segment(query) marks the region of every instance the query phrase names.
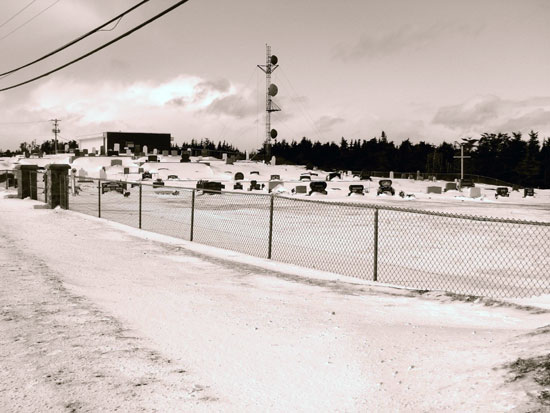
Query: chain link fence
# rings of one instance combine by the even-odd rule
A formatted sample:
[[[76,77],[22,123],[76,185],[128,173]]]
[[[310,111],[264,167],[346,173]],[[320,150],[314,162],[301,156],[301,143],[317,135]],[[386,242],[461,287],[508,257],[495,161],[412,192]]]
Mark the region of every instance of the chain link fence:
[[[204,191],[180,187],[68,177],[69,209],[150,231],[260,257],[374,281],[425,290],[442,290],[460,294],[495,297],[522,297],[550,294],[550,223],[488,218],[355,203],[343,203],[248,192]],[[45,192],[43,174],[38,171],[36,182],[39,199]],[[0,185],[7,185],[1,177],[8,175],[0,173]]]

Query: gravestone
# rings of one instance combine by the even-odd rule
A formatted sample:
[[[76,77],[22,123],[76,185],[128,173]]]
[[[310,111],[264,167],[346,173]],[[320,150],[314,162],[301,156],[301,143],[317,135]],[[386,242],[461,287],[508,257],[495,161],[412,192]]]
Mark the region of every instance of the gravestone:
[[[138,168],[138,173],[143,173],[144,172],[144,168]]]
[[[99,172],[99,178],[106,181],[107,177],[106,171],[104,167],[102,167]]]
[[[428,186],[427,189],[427,194],[432,194],[430,193],[437,194],[441,194],[442,192],[442,188],[439,186]]]
[[[82,152],[84,155],[88,155],[88,149],[83,149]]]
[[[360,180],[367,180],[372,181],[372,177],[371,179],[369,172],[365,170],[362,170],[359,177],[360,177]]]
[[[326,189],[328,184],[324,181],[312,181],[310,184],[310,189],[309,196],[313,193],[320,193],[326,195],[327,193]]]
[[[154,148],[153,151],[153,155],[158,155],[158,151],[157,148]]]
[[[199,180],[196,185],[196,189],[201,189],[204,193],[208,194],[221,193],[221,191],[224,187],[224,185],[220,182],[203,180]]]
[[[394,172],[392,171],[390,171],[389,176],[390,179],[394,179]]]
[[[147,163],[148,162],[158,162],[158,159],[157,155],[148,155]]]
[[[528,196],[533,197],[535,196],[534,188],[524,188],[524,198]]]
[[[279,180],[281,179],[280,176],[281,175],[275,174],[274,174],[270,176],[270,180]]]
[[[122,166],[122,160],[118,159],[115,159],[111,160],[111,166],[118,166],[118,165]]]
[[[222,156],[222,160],[227,163],[228,155],[227,153],[223,153]]]
[[[115,143],[113,146],[113,150],[116,152],[119,152],[120,150],[120,145],[119,143]]]
[[[163,150],[162,153],[163,156],[167,156],[169,155],[169,151],[167,150]]]
[[[331,172],[327,175],[326,179],[327,181],[331,181],[335,178],[341,179],[341,175],[340,172]]]
[[[447,182],[445,185],[444,192],[446,192],[452,190],[457,190],[457,184],[454,182]]]
[[[250,182],[249,191],[256,190],[260,190],[262,189],[260,184],[258,184],[256,180],[251,180]]]
[[[252,171],[251,170],[250,175],[254,175],[252,174],[256,175],[260,175],[259,171]]]
[[[353,195],[351,194],[364,195],[364,185],[356,184],[352,184],[354,185],[349,185],[349,191],[348,196]]]
[[[498,198],[499,196],[504,197],[509,197],[510,194],[509,191],[507,187],[497,187],[496,189],[495,198]]]
[[[146,145],[144,145],[142,151],[145,155],[146,157],[148,154],[148,146]]]
[[[88,173],[87,172],[84,168],[82,168],[78,170],[78,175],[80,178],[84,178],[87,177]]]
[[[124,175],[128,175],[130,173],[130,169],[129,167],[125,167],[123,171]]]
[[[268,191],[271,192],[272,192],[272,190],[278,186],[282,186],[283,185],[283,181],[277,180],[270,180],[268,183]]]
[[[242,183],[238,182],[234,184],[233,189],[236,190],[242,190],[243,188],[243,187]]]
[[[296,194],[306,194],[307,192],[307,187],[304,185],[299,185],[295,187],[295,190]]]
[[[299,178],[300,181],[311,181],[311,176],[308,174],[301,174]]]
[[[171,150],[171,156],[176,156],[178,155],[178,151],[174,149],[175,150]]]
[[[185,163],[190,162],[190,157],[189,152],[182,152],[181,155],[180,163]]]
[[[469,198],[477,198],[481,197],[481,189],[478,187],[470,187],[468,188],[468,192],[467,194]]]
[[[126,148],[126,155],[132,155],[132,152],[130,148]]]
[[[244,178],[244,174],[241,172],[237,172],[236,174],[235,172],[234,180],[243,180]]]

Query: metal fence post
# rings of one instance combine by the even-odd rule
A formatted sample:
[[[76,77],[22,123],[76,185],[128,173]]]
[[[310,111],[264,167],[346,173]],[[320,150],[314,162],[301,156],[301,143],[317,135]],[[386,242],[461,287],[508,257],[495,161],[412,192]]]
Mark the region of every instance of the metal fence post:
[[[374,255],[373,259],[374,263],[373,270],[373,281],[377,281],[378,279],[378,229],[379,213],[379,209],[375,207],[374,216],[374,247],[373,245],[374,251]]]
[[[139,229],[143,228],[142,227],[142,185],[140,182],[139,187]]]
[[[190,241],[193,241],[194,231],[194,220],[195,200],[195,189],[193,189],[192,192],[191,212],[190,234]]]
[[[98,217],[101,218],[101,179],[99,179],[98,182]]]
[[[275,195],[271,194],[270,199],[270,212],[269,229],[268,250],[268,257],[266,258],[271,259],[272,257],[272,243],[273,225],[273,221],[274,201],[274,196]]]

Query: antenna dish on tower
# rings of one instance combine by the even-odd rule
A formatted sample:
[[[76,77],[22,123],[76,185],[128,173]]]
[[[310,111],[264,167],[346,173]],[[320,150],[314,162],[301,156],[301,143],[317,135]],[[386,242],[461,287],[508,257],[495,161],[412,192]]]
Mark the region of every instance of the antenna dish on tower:
[[[278,87],[274,84],[270,84],[268,88],[268,92],[270,96],[276,96],[278,92]]]
[[[272,55],[270,59],[270,61],[272,65],[276,65],[278,63],[278,59],[277,56],[273,55]]]

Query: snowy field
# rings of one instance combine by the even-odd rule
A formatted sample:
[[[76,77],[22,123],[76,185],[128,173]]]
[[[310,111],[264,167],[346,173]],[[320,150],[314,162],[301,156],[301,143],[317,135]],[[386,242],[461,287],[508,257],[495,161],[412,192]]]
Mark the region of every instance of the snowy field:
[[[510,197],[495,199],[495,186],[480,184],[481,198],[468,198],[467,192],[450,191],[439,194],[426,194],[427,185],[445,187],[445,182],[393,179],[396,194],[403,191],[408,197],[376,195],[378,180],[359,181],[351,175],[328,182],[327,195],[316,194],[309,196],[290,192],[297,186],[310,184],[296,180],[306,169],[296,166],[274,166],[253,162],[239,162],[232,165],[213,159],[196,159],[191,163],[179,163],[175,157],[161,157],[162,163],[141,163],[142,168],[165,181],[165,187],[153,188],[150,180],[143,181],[141,225],[143,229],[188,240],[191,236],[192,192],[184,188],[194,188],[198,179],[220,180],[232,191],[236,173],[242,172],[244,190],[220,195],[203,195],[199,192],[195,198],[193,241],[267,258],[269,246],[270,199],[266,191],[246,191],[252,179],[267,184],[271,175],[279,175],[284,185],[274,200],[271,255],[274,260],[343,274],[368,280],[374,280],[374,207],[379,207],[377,281],[423,289],[440,289],[464,294],[506,297],[538,295],[549,291],[550,239],[550,190],[537,190],[535,197],[523,198],[520,192],[511,192]],[[110,166],[111,158],[78,158],[72,164],[79,193],[70,198],[70,209],[96,216],[101,207],[101,217],[135,227],[139,226],[139,187],[128,188],[127,198],[116,192],[103,193],[99,206],[97,182],[79,182],[79,177],[142,181],[137,171],[140,164],[130,158],[118,158],[123,165]],[[543,225],[532,225],[522,222],[494,222],[476,218],[420,214],[414,211],[427,211],[515,220],[539,221]],[[348,185],[364,184],[368,194],[348,196]],[[324,180],[327,173],[310,171],[314,180]],[[20,162],[31,163],[38,161],[45,165],[52,159],[27,159]],[[130,175],[123,175],[124,167],[129,169]],[[68,162],[59,155],[57,162]],[[177,179],[166,179],[175,174]]]
[[[0,202],[0,262],[0,342],[0,404],[5,412],[38,411],[198,411],[251,412],[262,411],[477,412],[545,412],[545,388],[533,380],[536,369],[520,375],[513,367],[518,359],[535,360],[547,353],[550,318],[550,297],[516,300],[517,304],[479,299],[473,302],[440,292],[424,293],[391,287],[268,260],[143,231],[70,211],[40,209],[41,202],[2,198]]]

